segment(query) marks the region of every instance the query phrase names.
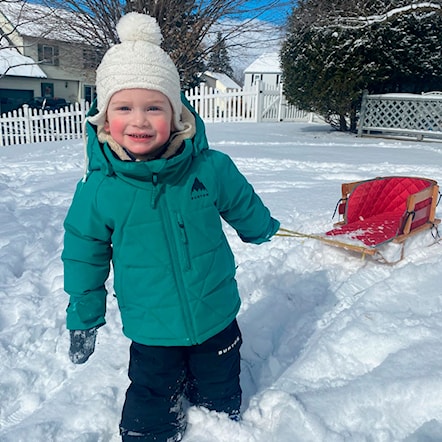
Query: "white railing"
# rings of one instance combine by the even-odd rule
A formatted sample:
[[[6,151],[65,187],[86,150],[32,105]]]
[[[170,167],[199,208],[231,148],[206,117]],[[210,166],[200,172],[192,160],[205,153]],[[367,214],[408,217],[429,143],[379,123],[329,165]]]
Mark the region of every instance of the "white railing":
[[[361,107],[361,111],[358,132],[358,136],[371,135],[383,135],[410,136],[422,141],[423,137],[441,139],[442,137],[442,93],[436,91],[422,94],[394,94],[372,95],[364,94]]]
[[[257,84],[250,90],[239,90],[227,92],[220,92],[202,85],[194,89],[185,92],[186,97],[205,122],[235,122],[244,121],[257,122],[280,121],[299,121],[312,122],[314,115],[300,110],[288,104],[282,93],[282,87],[270,89],[263,84]],[[32,109],[27,106],[0,116],[0,146],[63,140],[81,138],[83,129],[83,123],[89,109],[89,104],[83,101],[60,110],[52,112]]]

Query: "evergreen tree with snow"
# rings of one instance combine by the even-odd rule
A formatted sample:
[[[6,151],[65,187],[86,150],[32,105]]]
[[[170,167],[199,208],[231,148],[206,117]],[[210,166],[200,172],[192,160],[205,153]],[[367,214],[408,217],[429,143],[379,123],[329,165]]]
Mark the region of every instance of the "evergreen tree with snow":
[[[229,56],[224,39],[223,38],[221,32],[217,32],[217,40],[213,48],[208,60],[207,65],[207,70],[214,72],[218,72],[223,73],[227,75],[231,78],[233,78],[233,70],[231,66]]]
[[[334,0],[330,1],[300,0],[289,18],[287,35],[281,51],[281,57],[284,79],[285,93],[290,102],[306,110],[318,113],[339,130],[356,130],[357,116],[364,89],[371,93],[403,92],[418,93],[442,88],[442,1],[417,3],[404,0],[386,1],[379,0],[373,1]]]

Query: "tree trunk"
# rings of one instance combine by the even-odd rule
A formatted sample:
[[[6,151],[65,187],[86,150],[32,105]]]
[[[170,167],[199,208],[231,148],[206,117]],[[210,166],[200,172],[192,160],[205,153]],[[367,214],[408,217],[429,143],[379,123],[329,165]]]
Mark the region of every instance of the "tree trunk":
[[[339,130],[343,132],[346,132],[348,130],[347,121],[345,115],[341,115],[341,114],[339,115],[340,127],[339,125],[340,129]]]

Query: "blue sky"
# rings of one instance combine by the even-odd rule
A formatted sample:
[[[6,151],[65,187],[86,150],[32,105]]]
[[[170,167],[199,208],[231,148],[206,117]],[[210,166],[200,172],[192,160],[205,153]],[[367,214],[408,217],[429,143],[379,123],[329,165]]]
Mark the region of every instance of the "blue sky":
[[[262,14],[259,18],[263,20],[269,21],[273,23],[279,24],[283,24],[286,20],[287,15],[290,14],[292,6],[297,2],[293,0],[274,0],[276,1],[268,0],[252,0],[246,3],[250,9],[255,8],[264,7],[271,3],[275,3],[275,7],[269,11]]]
[[[243,9],[252,9],[261,7],[264,8],[270,4],[274,3],[276,6],[269,11],[262,14],[257,18],[268,21],[277,24],[284,24],[286,20],[287,14],[289,14],[293,5],[296,4],[296,0],[249,0],[244,3]],[[30,4],[31,3],[43,4],[42,0],[30,0]],[[252,15],[248,13],[244,15],[244,19]]]

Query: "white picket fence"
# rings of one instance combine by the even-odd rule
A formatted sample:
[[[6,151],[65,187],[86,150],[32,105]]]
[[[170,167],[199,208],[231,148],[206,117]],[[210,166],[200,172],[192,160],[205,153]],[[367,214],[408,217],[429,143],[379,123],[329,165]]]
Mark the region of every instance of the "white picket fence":
[[[3,115],[0,118],[0,127],[1,131],[0,146],[4,146],[72,139],[76,139],[82,136],[84,120],[89,109],[89,103],[82,101],[56,111],[44,111],[40,109],[32,109],[25,105],[23,107]]]
[[[240,90],[222,93],[202,85],[185,93],[186,97],[205,122],[238,122],[248,121],[253,122],[298,121],[313,122],[314,114],[302,111],[287,103],[282,93],[282,87],[272,89],[258,83],[250,91]],[[63,140],[81,138],[83,129],[83,123],[89,109],[89,103],[82,101],[60,110],[52,112],[33,109],[26,106],[0,116],[0,146]]]
[[[186,97],[201,117],[206,122],[235,122],[240,121],[263,122],[292,121],[313,121],[314,114],[303,111],[294,106],[289,105],[283,94],[282,85],[278,87],[270,87],[261,82],[257,82],[251,89],[245,90],[234,90],[227,92],[222,92],[208,87],[203,84],[185,93]]]

